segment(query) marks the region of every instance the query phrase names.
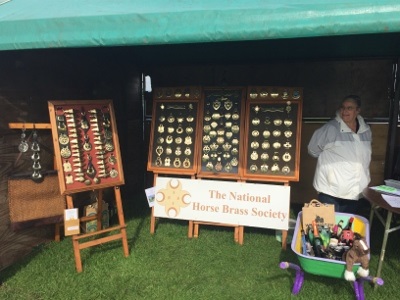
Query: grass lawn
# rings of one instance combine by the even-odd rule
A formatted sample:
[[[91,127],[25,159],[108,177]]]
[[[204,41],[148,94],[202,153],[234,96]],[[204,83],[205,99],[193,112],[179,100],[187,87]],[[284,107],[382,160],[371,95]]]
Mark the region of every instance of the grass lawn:
[[[298,296],[291,295],[294,278],[294,271],[280,269],[279,264],[282,260],[298,264],[297,257],[289,247],[287,251],[282,251],[280,244],[276,239],[274,230],[267,229],[245,228],[244,245],[237,245],[233,239],[233,229],[220,227],[200,226],[199,239],[187,239],[187,222],[163,219],[158,221],[155,235],[149,234],[150,222],[150,209],[142,207],[146,201],[143,195],[130,199],[123,199],[130,251],[130,256],[125,259],[120,241],[113,242],[82,250],[83,273],[76,273],[71,238],[67,237],[60,242],[53,242],[39,246],[28,256],[18,263],[0,272],[0,299],[180,299],[315,299],[355,299],[351,284],[343,280],[306,274],[304,284]],[[384,285],[375,290],[368,284],[363,285],[366,299],[399,299],[400,257],[398,253],[399,231],[390,234],[381,277],[385,281]],[[371,234],[371,252],[370,273],[375,276],[382,240],[383,227],[376,219]],[[293,218],[297,215],[300,206],[293,205],[291,213]]]

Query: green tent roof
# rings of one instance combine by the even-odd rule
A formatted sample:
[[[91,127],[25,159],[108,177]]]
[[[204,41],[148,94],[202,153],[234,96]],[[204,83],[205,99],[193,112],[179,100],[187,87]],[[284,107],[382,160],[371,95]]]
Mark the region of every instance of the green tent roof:
[[[297,1],[291,0],[163,0],[35,0],[0,0],[0,50],[118,46],[148,45],[269,40],[274,39],[392,33],[400,32],[400,0],[374,0],[356,1],[344,0],[333,3],[328,1],[308,0]]]

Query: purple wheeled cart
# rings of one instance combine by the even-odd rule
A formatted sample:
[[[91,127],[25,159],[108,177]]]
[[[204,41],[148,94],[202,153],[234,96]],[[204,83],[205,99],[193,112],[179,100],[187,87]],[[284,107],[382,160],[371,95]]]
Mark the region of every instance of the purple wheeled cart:
[[[291,269],[295,270],[295,278],[292,290],[292,294],[296,295],[300,292],[304,279],[305,273],[336,278],[344,280],[344,274],[346,267],[346,262],[322,258],[307,255],[302,253],[302,245],[301,226],[302,215],[301,211],[298,215],[291,245],[292,250],[296,253],[300,263],[300,266],[289,262],[280,262],[280,269]],[[337,223],[342,219],[345,225],[350,217],[354,217],[353,226],[353,231],[358,233],[365,237],[365,239],[369,245],[369,221],[360,216],[341,213],[336,213],[335,218]],[[366,277],[359,277],[353,282],[353,286],[356,299],[361,300],[365,300],[363,284],[366,281],[378,285],[383,285],[384,281],[380,278],[368,276]],[[355,274],[360,266],[360,264],[354,264],[353,271]]]

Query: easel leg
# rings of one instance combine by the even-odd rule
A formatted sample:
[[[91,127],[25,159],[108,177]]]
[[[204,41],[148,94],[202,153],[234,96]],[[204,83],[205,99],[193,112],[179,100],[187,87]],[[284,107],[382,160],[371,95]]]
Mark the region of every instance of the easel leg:
[[[153,234],[155,233],[155,223],[156,221],[154,215],[154,207],[152,207],[151,212],[150,227],[150,233]]]
[[[287,239],[288,231],[286,230],[282,230],[282,249],[285,250],[287,249]]]
[[[191,220],[189,221],[188,232],[188,238],[192,238],[193,236],[193,221]]]
[[[60,235],[60,223],[56,223],[55,226],[55,234],[54,238],[56,242],[59,242],[61,238]]]
[[[287,248],[287,241],[288,231],[286,230],[282,230],[282,238],[281,243],[282,243],[281,245],[283,250],[286,250]],[[284,182],[284,186],[289,186],[289,182]]]
[[[80,273],[83,271],[81,258],[79,246],[79,242],[76,235],[75,234],[72,238],[74,252],[76,268],[77,272]]]
[[[80,253],[79,244],[78,240],[76,239],[77,235],[74,235],[72,238],[74,254],[75,259],[76,269],[78,273],[82,272],[82,265]],[[67,195],[66,197],[68,210],[74,208],[73,201],[73,199],[71,195]]]
[[[153,234],[155,233],[155,228],[156,218],[154,216],[154,207],[152,207],[151,211],[150,228],[150,233]],[[158,175],[156,172],[154,175],[153,182],[153,186],[156,186],[156,182]]]
[[[123,249],[125,257],[129,256],[129,251],[127,239],[126,226],[125,222],[121,198],[120,189],[117,185],[116,187],[114,187],[116,203],[120,228],[122,237],[122,241]]]
[[[97,230],[101,230],[103,228],[102,224],[103,202],[103,191],[101,188],[99,191],[98,189],[98,194],[96,198],[97,198]]]
[[[244,241],[244,226],[239,226],[239,232],[238,243],[241,245],[243,245]]]
[[[236,243],[239,243],[239,236],[240,226],[236,226],[235,228],[234,226],[234,239]]]

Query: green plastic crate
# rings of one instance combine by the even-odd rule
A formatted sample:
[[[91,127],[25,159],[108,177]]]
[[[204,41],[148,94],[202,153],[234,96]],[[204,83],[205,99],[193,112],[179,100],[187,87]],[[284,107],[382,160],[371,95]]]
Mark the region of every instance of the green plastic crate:
[[[293,239],[291,245],[292,250],[296,253],[300,263],[301,268],[306,272],[311,274],[344,279],[344,274],[346,267],[346,263],[343,261],[338,261],[330,259],[308,256],[302,254],[301,231],[302,212],[299,212],[297,219]],[[363,217],[357,215],[341,213],[335,213],[335,219],[337,224],[342,219],[345,225],[350,217],[354,217],[353,227],[353,231],[358,233],[365,237],[365,238],[369,247],[369,221]],[[353,268],[353,272],[357,272],[360,264],[354,264]]]

